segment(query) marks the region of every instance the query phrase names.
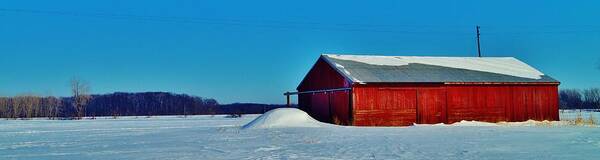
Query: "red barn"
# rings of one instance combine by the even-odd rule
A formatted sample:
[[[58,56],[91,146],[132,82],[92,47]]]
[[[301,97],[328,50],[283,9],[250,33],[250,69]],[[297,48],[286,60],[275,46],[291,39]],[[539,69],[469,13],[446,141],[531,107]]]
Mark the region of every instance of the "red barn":
[[[415,124],[453,123],[463,120],[472,120],[492,122],[507,121],[546,120],[559,120],[558,105],[558,86],[560,82],[544,74],[532,67],[512,57],[420,57],[396,56],[340,55],[326,55],[321,56],[297,88],[298,92],[286,93],[289,100],[289,95],[298,94],[298,102],[299,108],[305,111],[319,121],[345,125],[368,126],[405,126]]]

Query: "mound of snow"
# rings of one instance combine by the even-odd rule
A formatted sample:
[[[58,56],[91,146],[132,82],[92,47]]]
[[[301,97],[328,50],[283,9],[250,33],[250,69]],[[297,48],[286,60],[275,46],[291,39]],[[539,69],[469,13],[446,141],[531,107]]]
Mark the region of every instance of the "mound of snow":
[[[242,127],[243,129],[256,128],[274,128],[297,127],[321,127],[325,125],[325,124],[316,120],[311,117],[305,112],[301,110],[294,108],[278,108],[265,113]]]

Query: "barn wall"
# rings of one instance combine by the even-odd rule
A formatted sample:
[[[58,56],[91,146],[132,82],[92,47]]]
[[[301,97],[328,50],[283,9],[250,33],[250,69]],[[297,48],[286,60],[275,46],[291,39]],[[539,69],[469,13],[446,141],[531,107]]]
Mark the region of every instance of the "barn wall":
[[[443,87],[428,87],[426,88],[421,88],[417,89],[417,123],[422,124],[432,124],[443,123],[447,122],[447,100],[446,95],[447,97],[446,89]]]
[[[319,121],[346,125],[350,124],[350,107],[349,105],[350,101],[350,91],[336,91],[334,92],[330,92],[303,94],[298,95],[298,102],[299,108],[305,111],[310,115]],[[348,83],[344,77],[337,73],[337,71],[330,66],[327,62],[320,58],[306,76],[297,89],[299,92],[306,91],[330,89],[350,87],[350,83]]]
[[[512,86],[469,86],[459,85],[457,86],[447,86],[447,104],[448,122],[451,123],[457,122],[463,120],[472,120],[493,122],[502,121],[507,121],[506,112],[507,108],[512,108],[511,90]]]
[[[506,121],[516,122],[517,121],[525,121],[530,119],[537,120],[559,120],[558,111],[558,87],[555,85],[493,85],[489,86],[483,85],[469,85],[465,86],[457,85],[451,85],[447,87],[448,104],[447,102],[448,123],[453,123],[462,120],[474,120],[491,122]]]
[[[354,125],[363,126],[403,126],[415,123],[452,123],[464,120],[472,120],[493,122],[504,121],[525,121],[529,119],[540,120],[559,120],[558,113],[558,85],[453,85],[431,84],[368,84],[353,87],[353,95]]]
[[[331,110],[332,108],[331,116],[332,122],[335,124],[346,125],[350,125],[351,123],[350,96],[349,98],[350,92],[351,91],[338,91],[334,93],[336,94],[331,94]]]
[[[427,84],[397,85],[375,84],[371,84],[369,85],[357,85],[353,87],[353,97],[354,125],[361,126],[407,126],[417,122],[417,112],[418,96],[419,89],[437,89],[441,87],[441,84]]]
[[[540,120],[559,120],[558,105],[558,87],[546,86],[531,87],[515,86],[513,89],[513,105],[511,109],[515,111],[508,114],[511,118],[511,121],[521,121],[529,119]]]

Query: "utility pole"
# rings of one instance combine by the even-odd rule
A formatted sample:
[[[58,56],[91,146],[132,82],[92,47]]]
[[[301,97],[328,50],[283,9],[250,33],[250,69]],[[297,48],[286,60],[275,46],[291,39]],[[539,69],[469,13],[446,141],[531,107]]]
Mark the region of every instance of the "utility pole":
[[[477,38],[477,43],[478,57],[481,57],[480,41],[480,26],[478,25],[476,26]]]

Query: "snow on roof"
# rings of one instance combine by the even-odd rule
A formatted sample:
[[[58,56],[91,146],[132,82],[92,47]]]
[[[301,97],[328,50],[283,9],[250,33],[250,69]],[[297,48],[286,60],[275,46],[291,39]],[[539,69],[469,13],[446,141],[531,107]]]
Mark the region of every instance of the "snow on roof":
[[[427,78],[436,78],[441,81],[456,81],[460,82],[473,80],[478,81],[488,81],[499,75],[505,75],[505,77],[499,78],[503,81],[520,81],[516,79],[505,78],[506,76],[523,78],[531,80],[547,81],[556,81],[548,77],[543,80],[541,79],[545,77],[543,73],[513,57],[438,57],[404,56],[383,56],[361,55],[344,55],[324,54],[323,56],[331,62],[336,68],[342,72],[354,82],[360,82],[377,81],[375,82],[394,80],[392,76],[397,76],[396,79],[405,80],[409,79],[416,80],[433,81]],[[455,74],[459,72],[473,76],[469,79],[460,78],[450,74]],[[480,74],[476,75],[472,72],[468,73],[464,71],[484,72],[494,74]],[[416,73],[409,75],[410,70],[418,70],[423,74]],[[344,63],[348,61],[361,63],[367,65],[362,65],[355,63]],[[368,69],[373,73],[366,73]],[[436,66],[438,70],[431,68]],[[438,71],[441,69],[447,72]],[[390,73],[395,71],[399,73]],[[429,73],[424,72],[429,71]]]
[[[428,57],[406,56],[375,56],[353,55],[325,55],[337,59],[354,61],[374,65],[401,66],[407,65],[413,63],[415,63],[431,65],[470,70],[494,73],[520,77],[534,79],[541,79],[543,73],[528,65],[512,57]]]

